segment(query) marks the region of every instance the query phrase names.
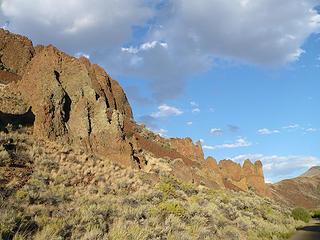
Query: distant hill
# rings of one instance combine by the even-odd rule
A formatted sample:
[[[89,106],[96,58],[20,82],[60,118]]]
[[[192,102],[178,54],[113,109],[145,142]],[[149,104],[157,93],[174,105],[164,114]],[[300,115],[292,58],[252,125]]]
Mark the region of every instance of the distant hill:
[[[301,177],[318,177],[316,176],[320,177],[320,166],[315,166],[311,168],[303,174],[302,173]]]
[[[294,207],[298,206],[308,208],[316,208],[320,207],[320,166],[314,166],[300,176],[295,178],[283,180],[270,186],[273,198],[276,200]]]

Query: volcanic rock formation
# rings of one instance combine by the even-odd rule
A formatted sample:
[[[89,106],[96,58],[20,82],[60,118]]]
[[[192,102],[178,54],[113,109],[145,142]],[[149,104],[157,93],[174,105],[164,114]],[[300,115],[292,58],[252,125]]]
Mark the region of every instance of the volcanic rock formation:
[[[68,55],[60,51],[53,46],[33,46],[31,41],[24,37],[0,29],[0,131],[8,131],[8,124],[14,129],[28,127],[35,138],[67,144],[80,147],[93,154],[107,158],[124,167],[137,168],[154,173],[165,171],[185,181],[216,188],[230,188],[236,190],[247,191],[251,189],[264,196],[268,195],[268,190],[264,182],[261,162],[252,163],[248,160],[242,166],[229,160],[222,161],[218,164],[211,156],[205,161],[200,141],[194,144],[190,138],[180,139],[176,138],[168,139],[156,135],[142,126],[134,123],[132,111],[126,96],[119,83],[111,78],[102,68],[83,57],[79,59]]]

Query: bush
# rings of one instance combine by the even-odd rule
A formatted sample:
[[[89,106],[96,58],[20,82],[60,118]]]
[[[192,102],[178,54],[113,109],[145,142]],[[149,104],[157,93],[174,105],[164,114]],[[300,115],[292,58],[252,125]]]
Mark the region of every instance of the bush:
[[[173,200],[161,202],[158,206],[155,207],[150,210],[151,215],[157,216],[161,216],[165,218],[172,214],[178,217],[183,217],[186,213],[186,209],[178,202]]]
[[[303,208],[296,208],[292,210],[292,215],[295,220],[299,220],[303,221],[307,223],[310,221],[311,217],[309,211]]]
[[[316,210],[313,210],[312,213],[312,218],[320,218],[320,209]]]

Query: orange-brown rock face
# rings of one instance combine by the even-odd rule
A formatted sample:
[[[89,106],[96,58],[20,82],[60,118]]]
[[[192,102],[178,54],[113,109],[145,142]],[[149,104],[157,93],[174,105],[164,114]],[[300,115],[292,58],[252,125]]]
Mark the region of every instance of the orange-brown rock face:
[[[209,156],[206,161],[206,165],[214,172],[217,177],[218,181],[223,183],[224,187],[235,190],[247,191],[250,189],[254,191],[258,194],[262,196],[269,196],[270,194],[269,190],[265,183],[264,178],[261,161],[258,161],[253,164],[248,160],[244,162],[243,166],[230,160],[222,160],[217,164],[216,160]]]
[[[168,140],[172,148],[176,149],[177,152],[186,157],[192,160],[195,160],[200,161],[204,159],[204,156],[200,141],[195,144],[193,144],[193,142],[191,138],[186,138],[182,139],[178,138],[172,138]]]
[[[230,160],[223,160],[219,162],[219,167],[220,171],[224,178],[229,178],[234,181],[240,181],[242,177],[242,172],[241,165],[234,162]]]
[[[219,171],[219,167],[217,163],[216,159],[213,159],[215,158],[209,156],[206,160],[206,163],[207,167],[213,171],[217,172]]]
[[[104,155],[126,166],[131,165],[135,144],[128,141],[123,130],[125,118],[130,120],[132,116],[131,108],[124,92],[118,83],[109,77],[107,73],[99,66],[91,63],[86,59],[79,59],[69,56],[52,46],[38,48],[36,55],[30,40],[26,38],[11,34],[5,31],[0,31],[0,48],[2,52],[2,58],[3,68],[10,74],[21,76],[21,80],[7,82],[0,96],[0,102],[10,103],[0,107],[0,111],[4,114],[15,114],[14,109],[21,109],[18,114],[22,114],[31,108],[35,117],[33,134],[38,137],[81,145],[98,154]],[[5,95],[10,91],[10,98]],[[7,122],[7,119],[1,120],[0,122]]]
[[[248,187],[253,189],[258,193],[261,195],[270,195],[268,188],[266,186],[263,173],[262,165],[261,161],[257,161],[253,164],[248,160],[247,159],[244,163],[243,168],[243,175],[246,177],[247,181]]]
[[[0,54],[1,58],[0,65],[0,69],[17,75],[22,76],[28,63],[31,59],[35,53],[31,41],[25,37],[11,33],[0,28]]]

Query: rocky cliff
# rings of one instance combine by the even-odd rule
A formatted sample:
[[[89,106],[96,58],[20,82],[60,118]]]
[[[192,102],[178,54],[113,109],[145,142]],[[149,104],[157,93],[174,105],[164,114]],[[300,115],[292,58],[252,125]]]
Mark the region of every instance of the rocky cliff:
[[[194,144],[190,138],[182,139],[165,139],[151,132],[134,122],[131,108],[127,98],[119,83],[111,78],[100,66],[93,64],[86,58],[75,58],[60,51],[53,46],[33,46],[31,41],[24,37],[0,30],[0,130],[5,132],[26,128],[35,138],[75,146],[100,157],[109,159],[123,167],[141,169],[156,178],[163,172],[173,175],[185,181],[214,188],[230,188],[235,190],[246,191],[251,189],[264,196],[268,195],[268,190],[264,182],[261,162],[252,163],[248,160],[241,166],[229,160],[222,161],[218,164],[213,158],[204,159],[201,143]]]

